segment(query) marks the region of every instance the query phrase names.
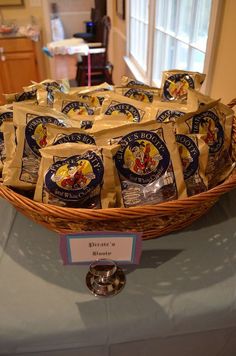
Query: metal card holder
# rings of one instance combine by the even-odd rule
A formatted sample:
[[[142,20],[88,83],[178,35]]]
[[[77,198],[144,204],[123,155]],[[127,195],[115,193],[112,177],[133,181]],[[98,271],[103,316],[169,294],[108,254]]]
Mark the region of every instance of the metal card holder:
[[[89,270],[86,276],[86,284],[90,291],[96,296],[102,297],[106,297],[113,296],[119,293],[123,288],[126,282],[125,275],[123,271],[114,261],[107,259],[101,259],[95,261],[90,265]]]

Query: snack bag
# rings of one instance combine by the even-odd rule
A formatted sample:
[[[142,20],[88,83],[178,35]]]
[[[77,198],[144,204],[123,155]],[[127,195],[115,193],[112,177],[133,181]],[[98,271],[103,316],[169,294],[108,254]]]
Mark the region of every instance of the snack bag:
[[[121,79],[121,86],[124,87],[135,87],[150,88],[150,86],[144,83],[133,78],[130,78],[126,76],[122,76]]]
[[[187,195],[190,196],[206,191],[208,186],[208,180],[206,175],[206,171],[208,159],[208,154],[209,148],[203,139],[201,135],[193,134],[176,134],[176,141],[178,145],[181,161],[183,169],[184,178],[187,190]]]
[[[161,123],[162,122],[170,122],[168,121],[174,122],[178,121],[178,119],[186,113],[197,111],[199,107],[199,104],[198,99],[194,92],[190,91],[190,93],[188,90],[188,95],[187,102],[183,103],[173,102],[167,102],[159,101],[155,103],[155,107],[157,108],[156,120]]]
[[[125,87],[116,87],[115,89],[115,93],[119,94],[132,99],[146,103],[152,103],[160,99],[160,89],[158,88],[147,88],[143,89],[142,87],[131,87],[133,88]]]
[[[82,130],[79,126],[77,127],[76,128],[74,124],[73,127],[62,127],[49,124],[47,124],[47,146],[54,145],[56,145],[66,143],[80,143],[94,145],[96,144],[93,136],[85,130]]]
[[[103,101],[101,112],[107,115],[111,115],[111,116],[119,114],[125,114],[130,122],[134,122],[147,121],[156,116],[156,110],[152,106],[123,96],[114,93],[110,93],[108,97]]]
[[[3,180],[11,174],[11,172],[9,172],[9,166],[15,154],[16,144],[16,129],[14,126],[13,121],[14,120],[10,119],[8,120],[4,120],[1,127],[1,131],[3,135],[4,143],[4,155],[2,152],[2,161],[3,165],[2,172],[2,176]]]
[[[3,183],[17,188],[26,189],[34,189],[38,175],[38,170],[41,157],[40,154],[39,149],[46,146],[47,142],[47,131],[46,124],[50,123],[59,126],[69,126],[70,122],[66,116],[61,113],[59,113],[52,109],[29,104],[25,105],[20,103],[14,103],[13,108],[13,121],[16,128],[16,140],[17,142],[15,154],[9,166],[8,175],[5,175]]]
[[[201,134],[204,140],[209,145],[209,156],[206,175],[207,174],[209,182],[209,188],[213,187],[228,176],[232,169],[232,163],[229,152],[231,141],[232,120],[234,114],[233,110],[222,104],[218,100],[203,106],[196,112],[186,114],[178,120],[177,133],[186,134],[184,133]]]
[[[1,172],[3,168],[3,164],[6,157],[5,146],[4,141],[4,137],[2,127],[3,123],[7,120],[11,120],[12,122],[13,117],[13,113],[12,106],[10,105],[3,105],[5,106],[0,106],[0,172]]]
[[[126,115],[124,114],[112,115],[108,115],[101,114],[93,117],[95,118],[92,128],[88,131],[91,133],[93,133],[101,131],[105,129],[112,128],[124,125],[130,124],[130,122]]]
[[[91,95],[95,94],[95,96],[97,92],[107,92],[115,90],[113,89],[115,88],[111,85],[105,82],[99,85],[93,86],[78,87],[74,87],[70,89],[69,94],[75,94],[79,95],[86,94]]]
[[[24,87],[24,89],[27,93],[28,90],[33,91],[31,90],[36,90],[37,100],[38,104],[44,106],[52,106],[54,101],[54,94],[57,92],[68,93],[70,88],[69,81],[65,79],[59,80],[55,80],[47,79],[39,83],[33,82],[32,86]]]
[[[144,205],[155,204],[170,200],[186,197],[186,190],[180,157],[172,128],[172,124],[159,124],[155,121],[143,123],[136,123],[102,131],[95,134],[95,139],[98,145],[110,143],[111,144],[119,143],[120,147],[114,159],[119,178],[119,206],[132,207],[139,205]]]
[[[172,101],[183,102],[187,100],[187,90],[190,88],[197,90],[200,90],[202,84],[205,78],[205,74],[195,72],[179,70],[171,70],[167,71],[162,71],[162,86],[161,84],[162,91],[162,99],[165,101]]]
[[[42,157],[39,173],[39,178],[37,184],[34,198],[36,201],[68,207],[79,208],[86,208],[93,209],[114,207],[116,200],[115,180],[114,173],[113,157],[119,146],[99,147],[92,145],[88,145],[73,143],[66,143],[61,145],[51,146],[40,150]]]
[[[29,100],[32,102],[37,102],[36,91],[37,90],[33,90],[25,92],[25,91],[17,93],[3,94],[5,98],[7,103],[10,104],[14,102],[28,101]]]
[[[94,115],[96,112],[96,109],[94,107],[90,107],[88,101],[81,98],[75,95],[68,95],[60,93],[55,93],[54,98],[55,96],[55,102],[54,100],[53,108],[58,111],[62,112],[68,116],[73,117],[81,115]],[[97,113],[99,113],[100,109],[99,111]]]

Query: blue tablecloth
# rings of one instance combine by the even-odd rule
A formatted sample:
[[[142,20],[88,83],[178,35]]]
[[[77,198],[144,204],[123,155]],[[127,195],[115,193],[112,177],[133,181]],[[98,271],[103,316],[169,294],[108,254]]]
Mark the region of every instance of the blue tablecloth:
[[[210,212],[185,230],[143,243],[143,252],[140,266],[127,269],[127,283],[123,291],[117,296],[106,299],[98,299],[89,292],[85,284],[87,266],[63,266],[60,259],[57,234],[35,224],[15,211],[9,204],[2,200],[0,206],[0,221],[1,225],[0,246],[0,355],[4,355],[95,356],[144,356],[236,356],[236,190],[223,196]]]

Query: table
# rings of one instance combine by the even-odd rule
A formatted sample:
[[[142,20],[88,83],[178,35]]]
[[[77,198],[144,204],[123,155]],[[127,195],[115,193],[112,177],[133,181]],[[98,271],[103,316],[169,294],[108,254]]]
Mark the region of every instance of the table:
[[[44,52],[50,56],[52,57],[55,56],[64,56],[83,55],[88,56],[88,86],[91,86],[91,54],[103,53],[107,50],[103,47],[102,48],[102,43],[98,42],[94,43],[87,43],[81,38],[70,38],[65,40],[50,42],[52,43],[47,44],[47,47],[44,47]]]
[[[208,214],[183,231],[173,233],[161,238],[144,242],[141,265],[126,269],[127,283],[123,291],[117,296],[106,299],[97,299],[88,291],[84,281],[87,270],[87,266],[63,266],[59,257],[57,235],[32,222],[18,213],[6,202],[1,199],[0,210],[1,224],[0,251],[0,355],[53,356],[128,356],[132,355],[139,356],[236,356],[236,350],[236,199],[236,190],[223,196]]]

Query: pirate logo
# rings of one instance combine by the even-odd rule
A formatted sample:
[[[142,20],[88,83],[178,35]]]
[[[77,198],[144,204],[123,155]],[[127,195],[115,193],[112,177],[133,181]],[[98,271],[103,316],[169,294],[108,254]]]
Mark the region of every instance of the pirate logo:
[[[77,101],[73,101],[65,105],[62,111],[64,113],[70,117],[77,115],[94,115],[94,111],[88,107],[88,104],[81,102]]]
[[[195,174],[198,168],[199,156],[199,151],[194,141],[187,136],[181,134],[177,134],[176,136],[176,140],[178,144],[179,151],[184,173],[184,179],[188,179],[189,178]]]
[[[171,101],[174,100],[185,100],[187,96],[187,92],[188,88],[190,88],[194,89],[194,82],[192,78],[187,74],[174,74],[169,77],[165,80],[163,90],[163,94],[165,98],[166,99]]]
[[[40,156],[39,149],[44,148],[47,144],[47,133],[46,124],[50,123],[59,126],[66,126],[61,121],[55,118],[48,116],[38,116],[28,122],[25,129],[25,135],[28,145],[33,152],[36,156]]]
[[[124,96],[128,97],[132,99],[147,103],[153,102],[153,94],[149,93],[150,92],[134,89],[129,89],[125,94]]]
[[[213,112],[211,111],[207,111],[205,112],[198,114],[200,115],[196,115],[193,117],[192,128],[192,132],[195,133],[199,133],[204,135],[203,139],[209,146],[209,151],[210,153],[214,153],[218,152],[221,148],[224,142],[224,131],[222,126],[217,115]]]
[[[185,113],[180,111],[172,110],[165,110],[161,112],[161,114],[158,113],[156,117],[156,120],[159,122],[165,122],[174,121],[178,118],[184,115]]]
[[[104,172],[103,164],[101,158],[93,152],[89,152],[82,156],[72,156],[62,161],[58,161],[51,165],[45,176],[44,182],[48,191],[55,196],[60,199],[68,201],[77,201],[82,199],[93,191],[97,186],[101,185]]]
[[[93,137],[92,136],[81,133],[75,133],[77,132],[70,134],[66,135],[66,134],[61,135],[59,138],[58,137],[54,143],[54,145],[70,142],[71,143],[78,143],[91,144],[95,145],[95,141]]]
[[[145,86],[145,84],[137,80],[131,80],[127,85],[128,87],[137,86]]]
[[[138,122],[141,120],[141,117],[138,109],[132,105],[124,103],[119,103],[121,104],[111,104],[111,106],[109,106],[105,113],[107,115],[114,115],[125,114],[128,120]]]
[[[20,94],[16,94],[16,102],[24,101],[27,100],[36,99],[36,90],[33,90],[33,91],[18,93]]]
[[[135,131],[123,137],[119,143],[121,146],[115,157],[116,166],[120,174],[130,181],[143,184],[147,184],[161,177],[165,172],[169,166],[170,156],[165,144],[156,133],[149,131]]]

